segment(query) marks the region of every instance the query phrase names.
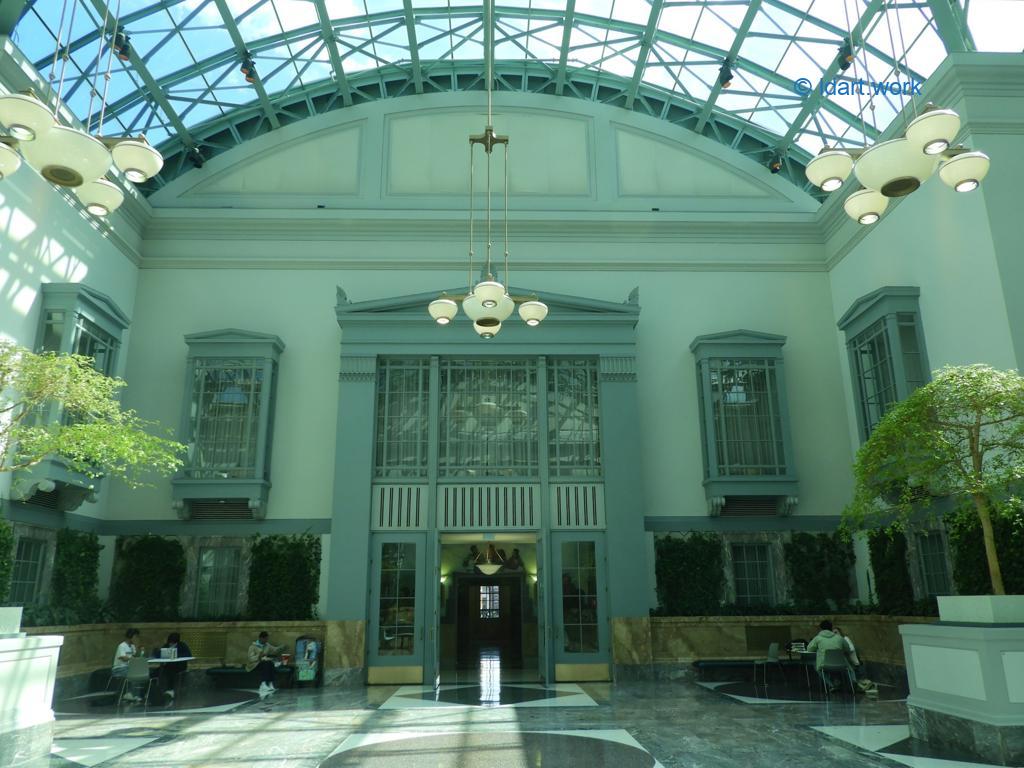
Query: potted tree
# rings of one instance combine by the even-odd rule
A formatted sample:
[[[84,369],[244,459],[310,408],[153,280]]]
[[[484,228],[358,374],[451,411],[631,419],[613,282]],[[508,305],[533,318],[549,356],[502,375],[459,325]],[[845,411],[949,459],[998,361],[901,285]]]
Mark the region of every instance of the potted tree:
[[[984,365],[943,368],[926,384],[888,412],[859,451],[854,466],[855,492],[853,501],[844,512],[844,523],[851,529],[904,528],[953,511],[976,516],[981,526],[992,596],[939,597],[942,620],[1003,622],[1024,621],[1024,595],[1006,596],[992,520],[999,516],[1013,518],[1021,514],[1022,501],[1019,495],[1024,479],[1024,378],[1016,371],[999,371]]]

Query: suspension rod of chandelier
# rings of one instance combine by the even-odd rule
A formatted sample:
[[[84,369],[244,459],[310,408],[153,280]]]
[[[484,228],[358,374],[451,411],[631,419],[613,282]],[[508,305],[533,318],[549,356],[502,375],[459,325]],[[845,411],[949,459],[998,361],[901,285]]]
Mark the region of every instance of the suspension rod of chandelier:
[[[494,0],[485,0],[485,73],[487,96],[487,121],[483,133],[469,136],[470,159],[469,168],[469,276],[467,290],[464,294],[442,294],[428,304],[428,313],[441,326],[449,325],[456,318],[460,305],[473,324],[474,329],[481,338],[492,339],[501,329],[502,323],[510,317],[517,304],[519,317],[530,327],[538,326],[548,314],[548,307],[534,295],[511,295],[507,287],[509,276],[509,240],[508,217],[509,183],[508,179],[509,137],[495,133],[493,126],[493,58]],[[503,282],[494,277],[492,265],[493,234],[492,229],[492,177],[491,168],[494,146],[503,146],[504,269]],[[486,239],[482,280],[473,285],[475,200],[475,176],[474,149],[482,146],[486,161],[486,220],[485,233]]]
[[[0,95],[0,122],[7,130],[0,136],[0,180],[19,170],[23,160],[55,186],[70,188],[89,213],[100,217],[108,215],[122,204],[124,197],[123,189],[105,176],[113,168],[117,168],[128,182],[142,183],[156,175],[163,166],[163,157],[148,142],[144,135],[108,137],[102,135],[113,53],[121,60],[129,59],[131,54],[127,33],[119,26],[120,0],[112,16],[113,23],[109,31],[106,25],[111,15],[105,12],[98,40],[97,65],[92,84],[88,122],[84,129],[61,123],[61,100],[68,55],[67,46],[62,44],[68,0],[64,0],[53,63],[49,76],[53,109],[32,91]],[[108,46],[108,60],[101,97],[96,86],[104,46]],[[92,102],[100,95],[99,114],[95,136],[90,134],[92,127]],[[77,2],[73,4],[67,31],[69,36]],[[59,77],[57,71],[58,59],[61,63]]]

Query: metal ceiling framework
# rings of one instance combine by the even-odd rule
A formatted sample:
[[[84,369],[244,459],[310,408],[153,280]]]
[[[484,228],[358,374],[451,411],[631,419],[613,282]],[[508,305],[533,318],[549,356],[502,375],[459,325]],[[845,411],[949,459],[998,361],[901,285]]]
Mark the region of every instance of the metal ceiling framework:
[[[840,97],[823,94],[820,84],[843,79],[924,81],[947,51],[973,50],[974,43],[958,0],[503,0],[497,0],[493,33],[496,90],[568,96],[616,106],[665,120],[720,142],[763,163],[776,156],[783,159],[782,175],[809,192],[803,170],[812,153],[824,145],[857,145],[874,140],[904,105],[899,95]],[[190,168],[198,155],[207,158],[282,125],[353,104],[411,94],[485,90],[483,58],[488,50],[483,8],[453,0],[361,0],[363,15],[330,16],[336,0],[69,0],[80,4],[81,21],[71,33],[65,102],[86,123],[90,90],[95,87],[100,20],[121,13],[119,23],[132,38],[132,54],[113,72],[105,121],[127,134],[145,132],[168,159],[163,172],[149,184],[153,190]],[[12,35],[45,77],[51,67],[61,0],[21,0]],[[246,55],[254,58],[259,76],[249,85],[237,70]],[[856,56],[852,71],[841,71],[839,48],[848,39]],[[725,90],[717,75],[724,61],[734,71],[734,87]],[[809,94],[793,89],[796,75],[810,83]],[[0,23],[12,26],[7,2]]]

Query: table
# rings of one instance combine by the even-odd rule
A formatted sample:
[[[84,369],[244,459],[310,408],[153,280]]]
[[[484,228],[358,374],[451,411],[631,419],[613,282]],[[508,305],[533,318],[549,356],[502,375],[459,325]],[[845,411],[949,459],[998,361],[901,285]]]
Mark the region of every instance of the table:
[[[811,686],[809,672],[809,667],[816,663],[817,651],[798,651],[800,661],[804,667],[805,671],[805,680],[809,690]]]
[[[175,658],[149,658],[147,663],[159,665],[169,663],[183,662],[193,660],[197,657],[191,656],[180,656]]]

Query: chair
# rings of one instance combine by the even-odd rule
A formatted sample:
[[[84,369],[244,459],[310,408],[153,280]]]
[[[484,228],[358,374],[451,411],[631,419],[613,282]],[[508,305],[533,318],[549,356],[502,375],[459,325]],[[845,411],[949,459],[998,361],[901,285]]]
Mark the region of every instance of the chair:
[[[785,675],[779,657],[779,642],[773,642],[769,645],[767,658],[763,659],[754,660],[754,685],[757,686],[757,671],[759,667],[764,667],[764,684],[767,688],[767,665],[772,664],[776,665],[785,680]]]
[[[150,675],[149,663],[145,657],[134,657],[129,660],[127,673],[123,681],[117,702],[119,707],[130,685],[145,685],[145,692],[142,699],[144,705],[148,703],[150,693],[153,679]]]
[[[840,672],[844,674],[850,685],[851,694],[855,695],[856,690],[853,674],[849,664],[843,651],[839,649],[827,649],[824,654],[823,664],[819,670],[819,675],[822,686],[827,696],[830,694],[827,675],[828,672]]]

